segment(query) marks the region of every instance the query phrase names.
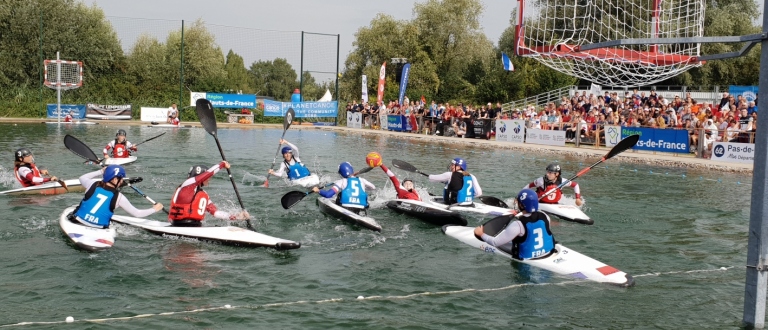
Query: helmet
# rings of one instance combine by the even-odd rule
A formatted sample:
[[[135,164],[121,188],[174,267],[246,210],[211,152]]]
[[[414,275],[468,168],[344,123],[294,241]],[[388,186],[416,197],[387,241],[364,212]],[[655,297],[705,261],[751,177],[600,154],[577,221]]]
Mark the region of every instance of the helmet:
[[[452,165],[456,165],[460,167],[463,171],[466,171],[467,166],[466,161],[462,158],[456,157],[458,158],[454,158],[451,162]]]
[[[519,192],[517,199],[518,208],[526,212],[533,212],[538,210],[539,206],[538,196],[537,196],[536,192],[530,189],[524,189]]]
[[[546,169],[547,172],[551,172],[561,174],[561,168],[559,164],[552,163],[547,166]]]
[[[15,157],[16,161],[22,161],[25,156],[32,155],[32,151],[27,148],[19,148],[15,153]]]
[[[107,182],[111,181],[114,177],[122,178],[126,177],[126,173],[124,168],[122,166],[118,165],[110,165],[104,170],[103,175],[103,182]]]
[[[344,162],[339,165],[338,173],[344,178],[347,178],[351,176],[354,172],[354,170],[352,166],[349,162]]]
[[[188,174],[188,178],[190,178],[198,175],[208,170],[207,166],[203,165],[197,165],[191,167]]]
[[[281,154],[291,153],[292,152],[292,148],[287,146],[281,149]]]
[[[413,190],[411,189],[415,188],[413,181],[414,180],[408,179],[406,179],[402,181],[402,184],[404,188],[409,189],[406,187],[406,183],[410,183],[412,188],[408,190]]]
[[[125,130],[121,129],[119,129],[116,134],[116,138],[118,136],[126,136],[127,134]]]

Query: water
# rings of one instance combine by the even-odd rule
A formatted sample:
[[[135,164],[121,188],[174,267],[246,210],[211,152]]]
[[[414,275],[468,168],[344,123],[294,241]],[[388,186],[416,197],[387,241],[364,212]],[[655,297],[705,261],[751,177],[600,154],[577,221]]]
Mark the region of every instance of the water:
[[[273,129],[220,129],[218,134],[241,195],[259,232],[301,242],[302,248],[290,251],[239,248],[157,236],[119,224],[116,246],[99,254],[79,251],[68,245],[57,224],[59,212],[83,198],[77,193],[45,197],[1,197],[0,210],[6,217],[0,224],[0,292],[0,324],[23,329],[56,327],[71,315],[78,321],[71,328],[92,328],[94,324],[80,320],[98,320],[118,329],[218,328],[222,329],[327,328],[426,329],[532,328],[543,329],[619,329],[740,328],[742,312],[751,179],[749,175],[635,165],[611,159],[579,179],[586,202],[584,209],[596,222],[591,226],[555,221],[552,228],[559,242],[635,276],[637,286],[627,289],[571,279],[520,266],[502,258],[482,253],[442,234],[439,228],[383,209],[383,201],[395,194],[384,173],[376,169],[364,176],[379,187],[370,213],[384,228],[379,234],[319,214],[312,195],[287,212],[280,207],[279,197],[291,190],[304,190],[272,177],[269,189],[259,187],[272,162],[282,130]],[[392,158],[407,160],[426,173],[442,173],[452,157],[463,156],[486,193],[508,201],[520,188],[542,173],[549,162],[560,161],[566,178],[596,160],[483,148],[382,136],[348,134],[293,127],[285,137],[300,148],[303,161],[326,182],[335,180],[338,163],[349,160],[359,170],[369,151],[379,151],[388,165]],[[1,125],[0,147],[6,160],[0,172],[2,190],[17,187],[12,175],[12,152],[23,145],[33,150],[37,164],[68,180],[95,169],[67,150],[63,145],[64,134],[74,134],[98,153],[120,127],[128,131],[128,140],[136,143],[162,132],[162,128],[96,125],[74,128],[35,124]],[[212,165],[221,159],[213,138],[199,129],[168,129],[166,136],[139,146],[139,161],[127,166],[128,176],[142,176],[141,191],[167,206],[172,193],[193,164]],[[238,204],[226,173],[218,173],[207,190],[220,208],[234,212]],[[396,171],[401,178],[412,177],[422,193],[440,193],[442,187],[414,174]],[[150,207],[149,203],[130,190],[124,191],[136,207]],[[22,322],[54,322],[36,326],[13,325]],[[481,224],[482,218],[469,218],[472,225]],[[212,218],[210,225],[226,223]]]

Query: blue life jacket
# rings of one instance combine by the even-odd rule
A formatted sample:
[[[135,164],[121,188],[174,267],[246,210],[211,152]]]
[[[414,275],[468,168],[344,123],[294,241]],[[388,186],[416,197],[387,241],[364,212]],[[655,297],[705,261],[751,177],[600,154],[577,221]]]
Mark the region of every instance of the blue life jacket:
[[[341,206],[354,208],[358,208],[362,209],[368,207],[367,194],[365,191],[359,178],[355,177],[347,178],[347,183],[346,187],[340,193],[340,199],[339,199]]]
[[[525,234],[521,237],[517,237],[514,241],[517,248],[517,258],[522,260],[542,257],[547,255],[554,250],[555,245],[555,241],[549,226],[546,215],[540,212],[534,212],[529,216],[517,219],[522,222],[526,230]]]
[[[472,204],[474,195],[473,184],[471,175],[464,175],[460,172],[454,172],[450,181],[445,185],[443,197],[445,204],[453,204],[457,203],[466,204]],[[461,180],[461,188],[457,189],[451,189],[452,185],[454,188],[458,182],[457,180]]]
[[[119,192],[115,189],[101,186],[98,182],[91,186],[74,212],[77,220],[82,224],[93,227],[104,228],[108,227],[116,205]]]
[[[310,171],[301,163],[299,161],[295,161],[293,165],[291,165],[287,162],[285,162],[288,171],[287,175],[290,180],[294,180],[306,177],[310,175]]]

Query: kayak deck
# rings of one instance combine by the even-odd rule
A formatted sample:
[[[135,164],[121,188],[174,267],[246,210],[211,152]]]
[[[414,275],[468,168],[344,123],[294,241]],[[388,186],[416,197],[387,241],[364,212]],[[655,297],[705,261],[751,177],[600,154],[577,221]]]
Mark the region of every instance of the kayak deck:
[[[102,251],[108,249],[114,245],[116,234],[114,228],[106,228],[104,229],[86,226],[69,220],[69,214],[73,212],[76,206],[71,206],[63,211],[60,216],[59,223],[61,230],[76,247],[87,251],[94,252]]]
[[[78,179],[71,179],[63,181],[67,185],[67,189],[64,189],[58,182],[52,181],[39,185],[14,189],[4,191],[0,192],[0,195],[55,195],[70,192],[84,192],[85,190]]]
[[[402,199],[396,199],[387,202],[386,206],[396,212],[409,215],[417,218],[428,223],[440,226],[448,224],[466,226],[468,221],[458,212],[450,210],[446,210],[445,207],[439,207],[432,204],[432,203],[414,200]]]
[[[548,214],[556,216],[561,219],[588,225],[594,224],[594,220],[590,218],[578,207],[574,205],[540,203],[539,206],[540,210]]]
[[[376,221],[376,220],[367,216],[362,216],[344,208],[339,205],[335,204],[334,200],[322,197],[317,197],[317,203],[321,212],[325,213],[333,217],[335,217],[347,222],[380,232],[382,228]]]

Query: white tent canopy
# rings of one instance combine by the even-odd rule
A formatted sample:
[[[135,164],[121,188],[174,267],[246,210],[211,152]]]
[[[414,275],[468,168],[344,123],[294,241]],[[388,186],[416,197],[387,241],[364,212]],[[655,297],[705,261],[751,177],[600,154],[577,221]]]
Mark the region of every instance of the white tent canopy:
[[[328,102],[332,101],[332,96],[328,88],[326,91],[326,92],[323,97],[322,97],[317,101],[320,102]]]

